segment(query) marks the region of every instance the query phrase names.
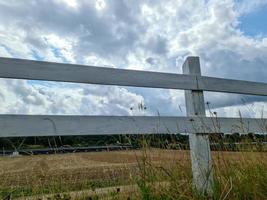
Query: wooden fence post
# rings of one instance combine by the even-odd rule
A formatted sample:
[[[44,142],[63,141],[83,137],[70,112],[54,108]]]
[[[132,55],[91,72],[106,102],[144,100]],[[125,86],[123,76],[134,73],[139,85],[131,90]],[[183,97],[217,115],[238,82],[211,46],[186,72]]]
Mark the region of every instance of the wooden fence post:
[[[212,194],[212,183],[213,179],[212,174],[212,168],[210,147],[208,135],[203,134],[199,133],[189,133],[190,152],[192,169],[193,175],[193,182],[196,188],[199,192],[204,193]],[[203,92],[202,90],[185,90],[185,99],[187,116],[205,116],[205,108]],[[201,75],[199,57],[187,57],[187,58],[183,65],[183,73],[193,75]]]

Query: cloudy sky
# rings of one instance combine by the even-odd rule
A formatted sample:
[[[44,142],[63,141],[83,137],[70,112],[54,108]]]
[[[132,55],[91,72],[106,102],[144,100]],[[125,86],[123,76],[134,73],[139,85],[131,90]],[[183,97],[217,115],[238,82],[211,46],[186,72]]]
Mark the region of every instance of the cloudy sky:
[[[182,64],[188,55],[200,56],[202,73],[209,76],[267,82],[267,0],[175,0],[52,0],[0,0],[0,57],[7,57],[80,64],[176,73],[181,73]],[[0,113],[40,114],[131,115],[185,115],[184,91],[178,90],[148,89],[127,87],[107,86],[63,83],[0,79]],[[267,97],[260,97],[218,93],[205,93],[205,101],[210,102],[210,109],[217,111],[219,116],[238,116],[239,111],[245,116],[260,117],[262,112],[267,115]],[[145,112],[138,110],[138,105],[141,101],[148,108]]]

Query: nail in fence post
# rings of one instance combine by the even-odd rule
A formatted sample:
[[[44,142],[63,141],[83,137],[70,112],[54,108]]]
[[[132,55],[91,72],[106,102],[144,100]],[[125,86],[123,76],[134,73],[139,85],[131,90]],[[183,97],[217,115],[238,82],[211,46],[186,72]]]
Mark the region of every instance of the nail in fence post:
[[[199,133],[190,133],[189,135],[190,151],[191,161],[193,176],[193,182],[196,188],[200,192],[204,192],[212,195],[212,179],[213,181],[212,175],[211,168],[212,170],[211,155],[208,135],[206,135]],[[203,92],[202,90],[185,90],[185,99],[187,116],[205,116],[205,108]],[[197,75],[201,76],[199,57],[187,57],[187,58],[183,65],[183,74]]]

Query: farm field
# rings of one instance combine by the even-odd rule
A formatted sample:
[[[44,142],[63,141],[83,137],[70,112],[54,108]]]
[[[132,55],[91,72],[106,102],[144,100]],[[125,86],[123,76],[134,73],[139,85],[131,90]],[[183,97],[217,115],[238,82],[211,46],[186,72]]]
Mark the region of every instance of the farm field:
[[[116,199],[175,199],[179,197],[181,199],[196,199],[198,198],[192,188],[192,182],[189,151],[149,149],[141,149],[143,150],[129,151],[99,152],[65,154],[11,157],[0,157],[0,194],[2,199],[73,199],[103,199],[107,198]],[[215,195],[216,199],[265,199],[267,196],[267,152],[220,152],[212,152],[214,165],[215,189]]]

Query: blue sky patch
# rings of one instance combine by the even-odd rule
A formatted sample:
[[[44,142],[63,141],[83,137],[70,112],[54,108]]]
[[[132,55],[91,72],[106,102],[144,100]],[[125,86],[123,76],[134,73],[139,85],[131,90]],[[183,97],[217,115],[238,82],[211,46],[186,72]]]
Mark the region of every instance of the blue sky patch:
[[[34,59],[40,61],[44,61],[44,57],[39,55],[37,51],[33,50],[32,51],[32,55]]]
[[[0,47],[2,47],[14,58],[16,58],[16,56],[13,52],[12,49],[3,44],[0,44]],[[1,56],[1,55],[0,54],[0,56]]]
[[[240,20],[239,28],[245,35],[252,36],[252,37],[257,36],[263,37],[267,35],[267,6],[265,6],[261,8],[256,10],[255,11],[244,15],[240,17],[239,22]]]

